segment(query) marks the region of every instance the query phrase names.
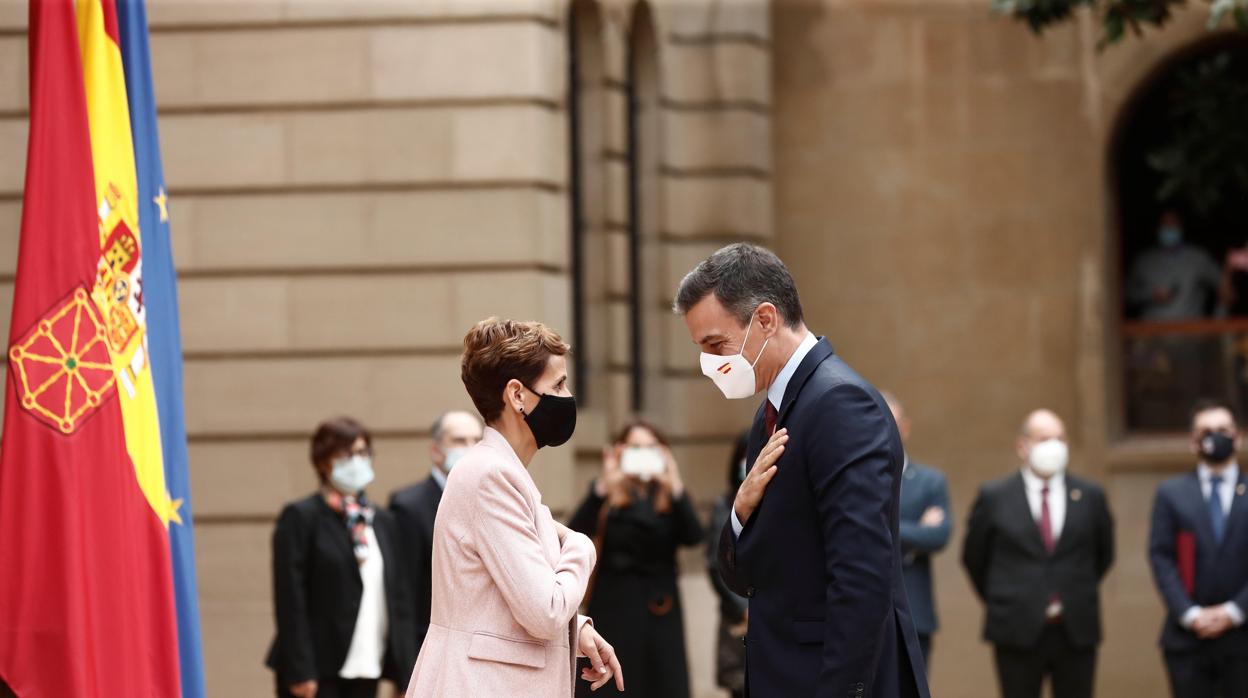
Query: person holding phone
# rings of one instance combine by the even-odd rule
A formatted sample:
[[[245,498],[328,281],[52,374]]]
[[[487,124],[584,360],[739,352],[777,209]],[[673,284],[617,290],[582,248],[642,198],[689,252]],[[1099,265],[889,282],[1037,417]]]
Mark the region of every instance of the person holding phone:
[[[603,635],[611,638],[620,662],[629,668],[629,693],[653,698],[687,698],[690,694],[682,614],[677,584],[677,547],[700,544],[704,533],[685,488],[667,440],[657,427],[638,418],[627,423],[604,453],[602,472],[569,522],[569,527],[591,537],[598,551],[598,565],[587,596],[588,612]],[[615,695],[615,688],[608,683],[595,695]],[[577,695],[588,695],[588,687],[580,686]]]

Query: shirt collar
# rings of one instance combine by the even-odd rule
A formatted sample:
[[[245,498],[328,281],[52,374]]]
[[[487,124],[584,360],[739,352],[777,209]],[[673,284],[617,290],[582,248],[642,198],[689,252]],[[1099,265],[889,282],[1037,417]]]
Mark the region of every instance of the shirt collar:
[[[437,465],[433,465],[431,472],[432,477],[439,487],[440,489],[445,490],[447,478],[447,476]]]
[[[1239,478],[1239,469],[1236,461],[1233,461],[1222,470],[1222,483],[1237,483]],[[1201,462],[1198,466],[1198,476],[1202,484],[1209,482],[1213,474],[1213,470],[1207,463]]]
[[[1064,473],[1059,473],[1054,475],[1046,481],[1031,471],[1027,466],[1022,466],[1021,472],[1026,488],[1030,491],[1040,492],[1047,485],[1051,492],[1057,490],[1064,488]]]
[[[807,335],[798,346],[768,389],[767,398],[778,411],[783,401],[788,384],[803,360],[810,351],[818,342],[817,336],[808,331]]]

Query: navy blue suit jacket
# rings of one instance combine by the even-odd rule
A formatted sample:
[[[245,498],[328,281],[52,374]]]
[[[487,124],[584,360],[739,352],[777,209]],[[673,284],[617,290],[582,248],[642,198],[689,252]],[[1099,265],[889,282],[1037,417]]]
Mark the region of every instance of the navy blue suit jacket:
[[[903,473],[900,500],[900,515],[899,530],[903,555],[903,575],[908,601],[916,632],[921,635],[931,635],[938,629],[938,618],[935,608],[930,556],[945,548],[951,537],[953,519],[945,477],[940,471],[911,461]],[[945,513],[944,521],[938,526],[926,527],[919,524],[924,513],[933,506],[942,508]]]
[[[721,533],[719,567],[727,586],[750,599],[747,641],[747,695],[763,698],[929,698],[921,653],[910,617],[902,578],[898,515],[903,452],[898,432],[888,407],[877,391],[840,359],[823,339],[803,359],[786,390],[776,426],[789,429],[790,440],[761,502],[737,538],[728,522]],[[749,439],[748,462],[753,463],[766,441],[761,405]]]
[[[1191,606],[1214,606],[1231,600],[1248,614],[1248,495],[1248,474],[1241,470],[1221,547],[1215,543],[1208,507],[1201,490],[1198,475],[1193,472],[1169,479],[1160,485],[1154,502],[1149,547],[1149,554],[1155,581],[1167,609],[1161,639],[1162,646],[1169,651],[1206,651],[1223,654],[1248,655],[1248,625],[1233,629],[1215,640],[1203,641],[1179,624],[1181,617]],[[1194,584],[1192,593],[1188,593],[1179,570],[1176,547],[1180,534],[1191,536],[1195,544]]]

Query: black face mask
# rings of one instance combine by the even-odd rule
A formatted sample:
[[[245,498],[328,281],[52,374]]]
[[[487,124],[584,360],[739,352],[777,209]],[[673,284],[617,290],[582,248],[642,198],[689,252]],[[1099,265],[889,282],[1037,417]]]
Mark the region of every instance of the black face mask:
[[[577,405],[574,397],[565,397],[538,393],[529,387],[529,391],[540,396],[539,404],[529,413],[525,415],[525,421],[533,434],[538,448],[543,448],[548,446],[557,447],[566,443],[572,436],[575,430],[577,418]]]
[[[1218,464],[1223,463],[1231,459],[1236,451],[1233,437],[1217,432],[1211,432],[1202,435],[1199,441],[1200,454],[1211,464]]]

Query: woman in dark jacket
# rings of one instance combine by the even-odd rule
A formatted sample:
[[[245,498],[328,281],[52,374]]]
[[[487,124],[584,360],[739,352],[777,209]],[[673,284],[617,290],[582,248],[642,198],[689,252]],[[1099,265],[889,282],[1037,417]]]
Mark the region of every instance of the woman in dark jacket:
[[[745,476],[748,433],[743,433],[736,441],[728,466],[727,490],[715,503],[707,536],[707,564],[712,583],[720,601],[720,613],[716,657],[716,684],[730,692],[733,698],[744,698],[745,648],[743,641],[748,617],[747,599],[733,592],[724,582],[718,570],[719,539],[729,518],[736,494]]]
[[[603,470],[569,523],[569,527],[593,538],[599,551],[597,568],[589,589],[588,612],[600,632],[610,639],[628,676],[628,694],[653,698],[687,698],[690,694],[681,604],[677,586],[677,547],[700,544],[703,532],[665,438],[656,427],[638,419],[627,425],[604,453]],[[593,695],[617,695],[614,686],[609,683]],[[586,684],[578,686],[578,696],[589,696]]]
[[[278,696],[306,698],[375,698],[380,678],[386,678],[405,687],[414,665],[414,649],[409,647],[413,620],[405,569],[398,553],[396,524],[389,511],[374,507],[363,491],[373,478],[371,435],[354,419],[340,417],[320,424],[311,441],[311,460],[319,480],[318,492],[284,507],[273,534],[273,590],[277,632],[266,663],[274,670]]]

